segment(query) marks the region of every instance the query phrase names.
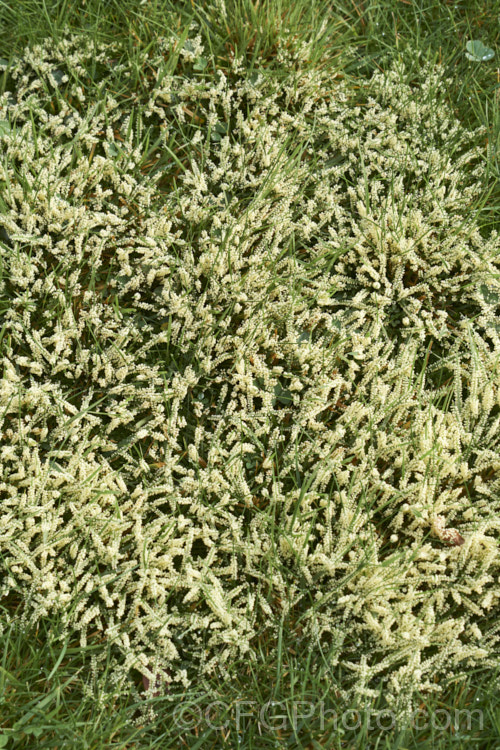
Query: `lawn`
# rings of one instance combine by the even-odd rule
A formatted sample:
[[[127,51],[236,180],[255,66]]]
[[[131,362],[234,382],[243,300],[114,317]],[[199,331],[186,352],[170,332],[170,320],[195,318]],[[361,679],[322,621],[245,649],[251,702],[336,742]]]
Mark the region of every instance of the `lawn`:
[[[500,310],[498,2],[389,1],[213,0],[201,3],[160,0],[20,0],[0,5],[0,430],[0,748],[367,748],[460,747],[497,748],[500,739],[499,680],[500,626]]]

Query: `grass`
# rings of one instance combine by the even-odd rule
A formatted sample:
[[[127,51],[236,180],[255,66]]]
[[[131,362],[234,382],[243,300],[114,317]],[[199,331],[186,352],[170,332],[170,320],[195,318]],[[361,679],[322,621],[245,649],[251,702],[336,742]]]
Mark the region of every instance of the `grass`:
[[[444,691],[436,697],[424,691],[416,702],[428,719],[426,728],[358,728],[353,713],[346,717],[345,688],[351,678],[346,666],[336,664],[331,632],[310,649],[306,615],[316,605],[308,588],[324,591],[322,577],[300,581],[301,600],[284,610],[272,582],[277,571],[288,570],[277,550],[282,531],[293,549],[295,533],[303,547],[308,543],[295,524],[300,504],[295,505],[285,530],[274,527],[272,506],[264,503],[265,533],[278,541],[261,557],[259,573],[277,627],[267,627],[265,620],[256,622],[253,640],[256,658],[234,657],[217,672],[182,690],[177,683],[158,696],[146,695],[142,673],[133,667],[130,685],[127,670],[116,672],[117,650],[95,623],[84,634],[55,612],[30,619],[20,582],[1,599],[3,628],[0,673],[0,747],[82,748],[199,747],[411,748],[415,746],[497,748],[500,718],[497,706],[498,672],[493,661],[484,669],[473,663],[443,679]],[[187,34],[192,19],[197,21],[210,54],[195,75],[210,76],[220,69],[230,76],[233,57],[241,57],[247,77],[262,71],[271,84],[287,80],[286,64],[279,57],[279,41],[287,35],[291,46],[314,39],[309,54],[300,62],[302,75],[340,77],[352,91],[361,91],[362,82],[403,55],[409,67],[408,78],[417,77],[424,62],[444,64],[449,84],[446,96],[457,118],[469,129],[484,125],[486,141],[477,159],[486,165],[483,189],[469,202],[484,237],[498,225],[499,195],[498,165],[500,79],[494,62],[476,65],[464,57],[466,40],[480,39],[498,52],[498,2],[346,2],[342,3],[226,2],[227,17],[202,4],[186,2],[48,2],[21,0],[14,5],[0,1],[0,55],[11,62],[45,37],[61,40],[69,29],[89,39],[118,44],[117,69],[102,86],[103,67],[89,65],[89,76],[81,79],[88,98],[113,96],[123,107],[147,101],[148,70],[144,66],[145,55],[158,55],[166,26]],[[125,478],[147,476],[155,448],[137,438],[137,430],[148,425],[155,402],[136,408],[132,431],[125,421],[112,430],[109,425],[124,407],[119,398],[106,402],[108,373],[91,374],[90,366],[75,384],[64,380],[60,409],[65,418],[48,423],[51,450],[67,451],[78,416],[87,410],[98,427],[85,435]],[[106,304],[106,325],[131,318],[156,336],[150,347],[138,335],[123,346],[123,354],[148,366],[162,363],[161,375],[170,383],[175,371],[199,362],[174,329],[176,318],[169,312],[161,319],[143,303],[135,304],[132,292],[111,286],[118,267],[111,251],[100,256],[101,265],[78,266],[79,279]],[[189,143],[200,112],[170,120],[169,138],[159,160],[153,130],[136,135],[141,157],[134,175],[145,187],[153,177],[173,213],[177,193],[180,212],[189,211],[181,181],[197,148]],[[446,411],[457,396],[447,348],[435,338],[415,364],[415,392],[422,395],[424,377],[435,386],[434,405]],[[340,256],[333,252],[304,260],[292,291],[295,298],[316,311],[318,290],[310,280],[335,268]],[[284,144],[285,162],[255,190],[265,202],[278,179],[291,179],[308,158],[310,173],[321,166],[320,158],[292,140]],[[289,492],[304,498],[314,482],[314,466],[285,450],[274,458]],[[223,397],[217,385],[208,381],[189,396],[185,427],[177,437],[183,457],[195,439],[196,411]],[[378,695],[349,700],[349,710],[361,709],[360,717],[390,709],[382,684]],[[390,535],[398,509],[390,499],[370,516],[380,533]],[[101,355],[106,350],[97,325],[89,317],[79,345]],[[31,352],[4,328],[1,334],[4,361]],[[224,319],[243,325],[231,297],[217,310],[217,337],[223,339]],[[251,477],[257,472],[259,445],[267,447],[265,432],[244,437],[255,449],[243,463]],[[64,306],[54,292],[46,292],[42,307],[48,319],[64,321]],[[292,396],[285,381],[260,387],[274,390],[276,410],[290,407]],[[74,265],[62,257],[53,261],[49,271],[69,285]],[[203,227],[186,221],[181,239],[197,252]],[[399,339],[402,313],[395,308],[380,335]],[[441,721],[456,710],[482,711],[443,730]],[[251,190],[235,189],[234,194],[250,216],[256,202]],[[257,721],[256,715],[268,701],[276,701],[280,718]],[[7,312],[17,294],[7,277],[1,312]],[[207,542],[200,538],[191,549],[192,561],[207,555]],[[228,723],[222,730],[209,725],[204,710],[218,700],[214,725]],[[267,278],[278,288],[282,281],[281,256]],[[457,324],[459,313],[477,315],[477,309],[457,304],[449,314]],[[134,227],[145,207],[136,205],[123,233]],[[90,533],[90,516],[78,520],[81,536]],[[494,628],[495,610],[481,620],[483,628]],[[273,213],[258,229],[268,231],[279,218]],[[358,512],[363,514],[374,497],[360,497]],[[366,178],[366,208],[376,203]],[[310,513],[298,518],[314,534]],[[185,668],[190,669],[192,658],[179,646]],[[479,499],[471,485],[464,486],[471,502]],[[190,63],[173,59],[176,74]],[[314,707],[310,718],[294,716],[294,705],[302,714]],[[340,399],[330,407],[337,416],[343,409]],[[136,376],[131,382],[139,395],[143,386]],[[493,450],[497,434],[492,420],[490,439]],[[263,299],[253,315],[268,312]],[[254,701],[238,713],[238,701]],[[161,417],[173,418],[168,402]],[[188,256],[178,249],[180,269]],[[11,474],[1,487],[16,486]],[[204,446],[200,461],[207,463],[208,446]],[[0,94],[11,84],[0,78]],[[466,586],[465,571],[455,581]],[[363,574],[363,562],[350,573]],[[75,309],[85,303],[75,295]],[[386,423],[394,418],[388,405]],[[105,428],[107,445],[99,443]],[[89,190],[88,207],[96,199]],[[485,467],[483,480],[493,479]],[[215,141],[226,133],[215,130]],[[419,545],[429,539],[415,536]],[[460,397],[467,403],[466,387]],[[350,653],[356,655],[354,637]],[[9,557],[2,546],[2,560]]]
[[[124,748],[184,746],[189,747],[280,747],[312,747],[352,748],[357,747],[410,748],[423,746],[497,748],[500,720],[496,692],[488,677],[472,674],[437,700],[423,699],[414,717],[415,727],[389,730],[393,720],[382,699],[374,700],[355,713],[357,706],[346,709],[336,698],[327,674],[311,674],[311,666],[290,641],[284,628],[278,662],[267,658],[264,643],[257,669],[247,670],[244,664],[232,665],[229,684],[212,683],[210,692],[195,690],[182,693],[168,701],[161,697],[148,699],[155,707],[157,718],[148,721],[147,700],[141,696],[113,699],[114,687],[108,683],[105,668],[96,679],[88,680],[93,652],[106,647],[98,642],[82,650],[77,639],[56,639],[60,632],[56,621],[29,633],[15,628],[5,634],[2,664],[2,716],[10,731],[4,731],[12,746],[72,747],[91,748],[109,747]],[[275,700],[277,706],[267,708]]]

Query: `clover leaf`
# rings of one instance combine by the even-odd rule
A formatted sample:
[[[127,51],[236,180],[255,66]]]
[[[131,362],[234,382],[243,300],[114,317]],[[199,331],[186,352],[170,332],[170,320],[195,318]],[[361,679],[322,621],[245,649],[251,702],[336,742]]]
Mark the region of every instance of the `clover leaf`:
[[[466,47],[466,57],[470,60],[477,62],[485,62],[491,60],[495,54],[493,50],[485,45],[479,40],[475,40],[471,41],[468,41]]]

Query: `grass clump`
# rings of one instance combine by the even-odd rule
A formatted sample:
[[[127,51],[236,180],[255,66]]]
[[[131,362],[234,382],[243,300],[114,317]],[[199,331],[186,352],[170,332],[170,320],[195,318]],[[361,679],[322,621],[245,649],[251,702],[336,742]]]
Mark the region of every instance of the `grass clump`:
[[[278,650],[283,624],[312,661],[311,672],[325,669],[346,704],[380,695],[403,717],[421,696],[435,694],[473,669],[486,671],[496,665],[500,631],[494,616],[500,597],[498,446],[500,433],[498,231],[481,219],[493,186],[485,157],[485,128],[468,128],[456,118],[447,96],[451,82],[441,64],[400,58],[383,70],[355,80],[327,64],[327,51],[309,66],[316,44],[281,36],[271,50],[280,76],[233,53],[222,70],[203,32],[203,21],[193,20],[157,40],[154,49],[137,48],[133,70],[122,45],[69,36],[26,47],[22,57],[6,66],[0,103],[1,277],[1,529],[2,599],[19,599],[15,614],[27,628],[59,617],[61,638],[76,631],[82,648],[97,634],[111,647],[93,655],[93,670],[104,668],[124,697],[135,670],[153,683],[158,675],[171,692],[227,678],[238,660],[256,664],[262,639]]]

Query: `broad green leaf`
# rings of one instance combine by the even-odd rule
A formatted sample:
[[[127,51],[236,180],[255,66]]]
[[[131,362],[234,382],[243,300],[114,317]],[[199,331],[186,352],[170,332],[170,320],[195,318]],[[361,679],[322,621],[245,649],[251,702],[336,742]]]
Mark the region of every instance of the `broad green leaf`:
[[[297,339],[297,343],[308,342],[310,339],[310,334],[308,331],[304,331],[299,334],[299,335]]]
[[[203,57],[198,57],[193,65],[193,69],[196,70],[201,71],[205,69],[208,63],[207,59]]]
[[[228,124],[224,122],[217,122],[214,127],[214,132],[211,133],[211,140],[216,141],[220,141],[223,135],[226,135],[228,131]]]
[[[120,149],[116,146],[116,144],[112,142],[108,142],[107,147],[108,145],[108,150],[111,156],[116,156],[120,153]]]
[[[485,45],[479,40],[472,40],[467,42],[466,49],[466,57],[470,60],[478,62],[485,62],[490,60],[494,57],[495,51]]]
[[[484,300],[488,304],[497,304],[500,302],[500,298],[498,294],[488,288],[485,284],[481,284],[480,288],[480,292]]]
[[[50,72],[55,81],[58,86],[61,85],[64,76],[64,72],[58,69],[54,69]]]
[[[275,397],[275,401],[279,401],[281,404],[288,405],[293,402],[293,397],[291,391],[288,389],[283,389],[281,385],[277,384],[274,389]]]
[[[44,728],[42,727],[36,726],[30,727],[32,726],[29,726],[24,729],[24,733],[28,735],[29,734],[31,734],[35,736],[35,737],[39,737],[44,732]]]
[[[7,134],[11,132],[11,128],[10,123],[6,120],[0,120],[0,136],[3,135]]]

